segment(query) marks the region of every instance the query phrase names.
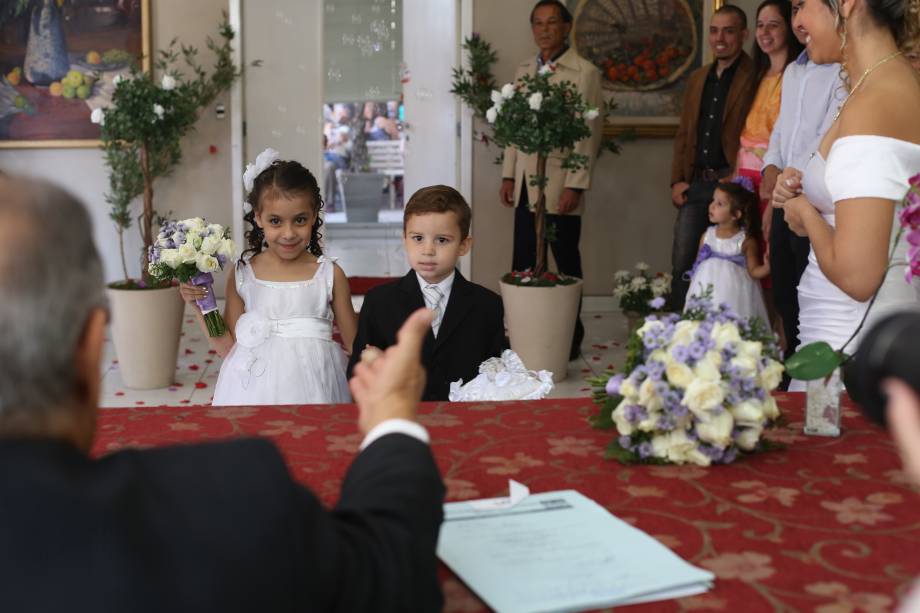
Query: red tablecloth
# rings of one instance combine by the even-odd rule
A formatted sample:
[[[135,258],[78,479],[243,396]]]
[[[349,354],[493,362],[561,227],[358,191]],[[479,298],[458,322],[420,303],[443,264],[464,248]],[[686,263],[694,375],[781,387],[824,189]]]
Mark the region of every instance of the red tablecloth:
[[[587,399],[508,403],[422,405],[421,420],[432,435],[433,447],[452,500],[505,495],[509,476],[526,484],[534,492],[574,488],[603,505],[614,514],[653,535],[685,559],[716,573],[715,589],[702,596],[632,607],[636,611],[736,610],[755,611],[884,611],[891,610],[920,570],[920,508],[916,490],[904,479],[895,449],[884,432],[867,423],[853,407],[844,409],[844,434],[838,438],[805,437],[802,433],[802,396],[793,394],[778,397],[789,424],[768,436],[789,447],[741,459],[733,465],[704,468],[689,466],[624,466],[602,459],[603,450],[613,433],[590,429],[585,418],[596,411]],[[291,406],[287,407],[231,408],[200,407],[108,409],[101,411],[95,452],[246,435],[268,436],[280,446],[294,476],[331,504],[335,501],[343,475],[361,440],[354,406]],[[442,568],[448,611],[483,611],[484,605],[448,571]]]

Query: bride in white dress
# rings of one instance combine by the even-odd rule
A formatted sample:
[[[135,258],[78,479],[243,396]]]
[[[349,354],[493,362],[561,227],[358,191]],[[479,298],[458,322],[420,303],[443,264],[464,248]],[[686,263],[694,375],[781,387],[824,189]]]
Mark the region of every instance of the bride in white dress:
[[[836,119],[803,172],[787,168],[777,183],[772,206],[782,208],[791,229],[811,241],[809,262],[799,284],[799,334],[801,345],[823,340],[840,350],[856,332],[874,295],[876,296],[864,328],[884,314],[899,309],[920,309],[920,287],[905,282],[903,262],[907,244],[892,245],[899,225],[894,210],[908,190],[908,179],[920,171],[920,78],[898,49],[898,43],[909,44],[920,28],[920,15],[910,7],[920,0],[794,0],[794,26],[805,34],[810,58],[817,63],[841,62],[847,70],[849,93]],[[902,264],[888,269],[888,260],[891,247]],[[859,341],[857,337],[845,349],[851,354]],[[805,389],[798,381],[790,389]]]

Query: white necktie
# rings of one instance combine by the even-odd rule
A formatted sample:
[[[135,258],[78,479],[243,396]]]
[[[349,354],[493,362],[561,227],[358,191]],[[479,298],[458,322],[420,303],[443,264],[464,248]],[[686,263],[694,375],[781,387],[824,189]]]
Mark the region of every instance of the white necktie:
[[[434,315],[431,326],[436,337],[442,318],[442,310],[440,304],[443,298],[443,294],[440,288],[436,285],[426,285],[423,291],[424,296],[427,307],[433,311]]]

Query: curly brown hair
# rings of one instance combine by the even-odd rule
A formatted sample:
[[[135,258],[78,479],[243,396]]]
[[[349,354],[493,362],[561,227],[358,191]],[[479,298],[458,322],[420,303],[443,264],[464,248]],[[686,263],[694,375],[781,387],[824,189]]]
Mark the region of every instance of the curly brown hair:
[[[759,241],[763,240],[762,222],[759,208],[760,202],[757,194],[736,183],[721,183],[715,188],[725,193],[729,198],[731,215],[740,214],[739,224],[745,231],[746,235]]]
[[[292,194],[304,194],[312,202],[315,219],[311,232],[311,238],[307,248],[308,252],[318,257],[323,254],[321,243],[322,235],[319,230],[324,223],[320,215],[324,205],[317,180],[311,172],[298,162],[277,160],[264,170],[255,178],[252,189],[245,200],[251,207],[250,211],[244,215],[244,220],[250,224],[251,229],[246,231],[244,235],[249,247],[241,255],[251,254],[250,257],[262,252],[264,245],[264,231],[255,223],[255,213],[260,210],[262,198],[269,193],[279,193],[284,196]],[[240,263],[245,262],[242,257]]]

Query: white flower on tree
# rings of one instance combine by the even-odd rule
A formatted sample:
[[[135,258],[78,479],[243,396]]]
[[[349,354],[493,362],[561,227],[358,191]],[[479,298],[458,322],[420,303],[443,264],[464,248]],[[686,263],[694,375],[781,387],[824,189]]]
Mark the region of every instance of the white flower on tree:
[[[92,123],[100,125],[104,125],[105,115],[105,111],[101,108],[97,108],[92,111],[90,118]]]
[[[541,107],[543,99],[543,95],[539,92],[535,92],[529,97],[528,102],[530,109],[535,111],[539,111]]]
[[[164,107],[159,104],[154,104],[153,107],[153,111],[154,113],[157,117],[157,119],[162,119],[164,115],[165,111]]]
[[[168,91],[172,90],[176,87],[177,83],[176,79],[172,76],[168,74],[164,74],[161,80],[161,85],[162,89]]]

